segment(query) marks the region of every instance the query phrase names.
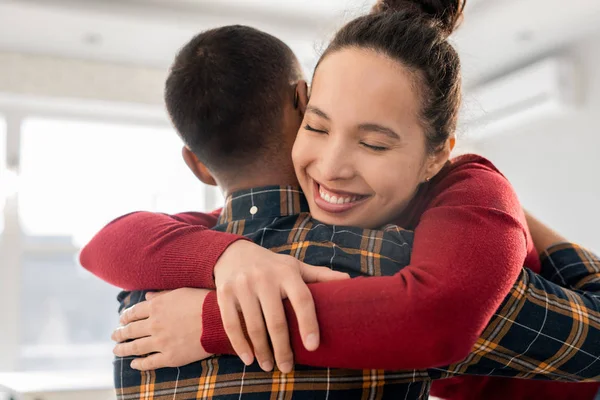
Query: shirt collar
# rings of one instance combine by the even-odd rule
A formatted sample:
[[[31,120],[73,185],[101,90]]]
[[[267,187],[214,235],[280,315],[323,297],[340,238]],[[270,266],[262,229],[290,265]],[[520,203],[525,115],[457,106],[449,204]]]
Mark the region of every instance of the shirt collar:
[[[228,196],[219,219],[219,224],[228,223],[237,220],[251,220],[257,218],[269,218],[294,215],[309,211],[307,200],[299,187],[293,186],[266,186],[245,190],[237,191]]]

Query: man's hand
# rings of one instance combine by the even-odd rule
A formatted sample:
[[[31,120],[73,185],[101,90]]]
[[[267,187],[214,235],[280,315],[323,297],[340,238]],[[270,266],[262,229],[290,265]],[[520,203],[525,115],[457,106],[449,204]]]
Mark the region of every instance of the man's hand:
[[[251,365],[255,354],[261,368],[267,372],[273,369],[273,357],[267,335],[267,329],[272,344],[276,362],[280,371],[287,373],[293,369],[293,354],[291,349],[287,322],[282,299],[289,299],[297,317],[304,346],[310,351],[315,350],[319,344],[319,331],[313,298],[306,283],[330,281],[350,278],[348,274],[337,272],[325,267],[316,267],[305,264],[293,257],[274,253],[253,243],[245,241],[239,241],[232,244],[220,257],[214,269],[217,298],[225,330],[234,349],[246,365]],[[249,344],[243,331],[238,311],[242,312],[247,331],[253,347]]]
[[[165,367],[178,367],[207,358],[212,355],[205,351],[201,344],[202,326],[202,309],[205,298],[210,291],[205,289],[196,289],[184,288],[167,292],[146,294],[147,301],[135,305],[127,309],[122,313],[120,321],[122,326],[113,332],[112,339],[119,343],[114,348],[114,354],[121,357],[150,355],[133,360],[131,364],[132,368],[142,370],[152,370]],[[129,339],[135,340],[125,343],[120,343]]]
[[[541,253],[553,245],[564,242],[568,240],[553,230],[533,216],[526,210],[524,210],[528,226],[537,252]]]

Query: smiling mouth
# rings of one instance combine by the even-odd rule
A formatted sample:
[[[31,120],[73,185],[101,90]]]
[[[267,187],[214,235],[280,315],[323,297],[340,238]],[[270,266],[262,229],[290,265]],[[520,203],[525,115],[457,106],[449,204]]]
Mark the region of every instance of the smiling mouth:
[[[334,213],[338,213],[345,212],[361,204],[371,196],[347,192],[332,190],[313,180],[314,188],[314,200],[318,207],[327,212]]]

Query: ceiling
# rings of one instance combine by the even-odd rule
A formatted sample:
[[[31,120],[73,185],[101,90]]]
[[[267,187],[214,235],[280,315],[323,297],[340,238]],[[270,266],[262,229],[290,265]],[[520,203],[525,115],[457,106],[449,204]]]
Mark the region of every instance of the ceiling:
[[[292,47],[306,68],[310,70],[329,36],[345,21],[367,10],[374,0],[87,0],[0,0],[0,51],[39,54],[150,67],[166,68],[170,64],[177,49],[197,32],[216,26],[239,23],[254,26],[278,36]],[[600,30],[600,0],[469,0],[465,22],[453,39],[461,54],[467,83],[477,83],[542,55],[556,50],[580,38]]]

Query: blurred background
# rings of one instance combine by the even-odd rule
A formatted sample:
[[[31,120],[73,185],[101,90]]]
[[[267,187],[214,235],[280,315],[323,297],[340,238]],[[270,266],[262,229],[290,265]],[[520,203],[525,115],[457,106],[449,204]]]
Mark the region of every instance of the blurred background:
[[[38,399],[112,398],[111,332],[117,323],[117,289],[101,282],[77,265],[78,249],[106,223],[117,216],[137,209],[170,212],[213,209],[223,202],[220,193],[199,184],[180,159],[181,142],[172,129],[163,108],[162,92],[167,70],[178,48],[199,31],[226,24],[246,24],[262,29],[284,40],[296,53],[309,76],[330,35],[347,20],[368,10],[374,1],[325,0],[0,0],[0,386],[10,387],[14,393],[37,393]],[[460,126],[458,152],[475,152],[490,158],[512,181],[525,207],[572,240],[600,252],[600,211],[600,1],[593,0],[469,0],[463,25],[452,39],[462,56],[465,97]]]

